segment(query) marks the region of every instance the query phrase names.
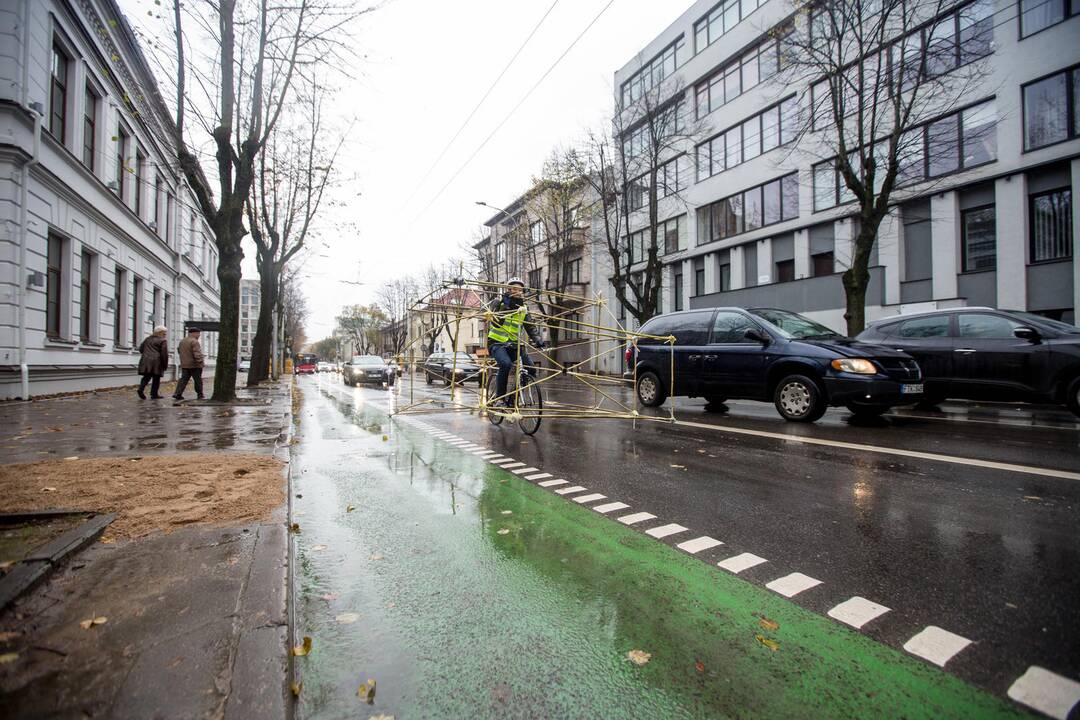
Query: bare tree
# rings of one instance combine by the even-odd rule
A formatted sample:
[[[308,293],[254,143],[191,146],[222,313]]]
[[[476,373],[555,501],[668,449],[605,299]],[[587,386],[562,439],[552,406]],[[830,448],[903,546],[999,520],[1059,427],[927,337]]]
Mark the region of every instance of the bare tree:
[[[281,324],[281,336],[283,340],[283,352],[295,357],[299,353],[307,342],[305,326],[309,313],[306,297],[301,290],[299,276],[294,273],[287,273],[282,276],[281,288],[278,296],[279,306],[279,316]]]
[[[347,337],[352,342],[355,354],[374,354],[378,348],[379,340],[379,330],[388,318],[377,305],[353,305],[342,308],[342,312],[337,318],[337,326],[341,334]]]
[[[376,294],[377,303],[386,315],[388,322],[387,333],[390,344],[390,351],[395,355],[401,355],[408,341],[408,311],[411,303],[416,297],[416,283],[412,278],[406,277],[392,280],[385,283],[379,288]]]
[[[832,204],[854,200],[858,227],[849,268],[843,274],[848,335],[860,333],[865,325],[865,305],[871,253],[897,188],[931,179],[944,159],[944,172],[962,167],[959,118],[930,124],[953,113],[965,103],[986,73],[983,60],[992,50],[993,4],[980,0],[956,10],[953,0],[820,0],[781,42],[781,64],[787,66],[775,77],[782,86],[811,86],[809,109],[800,119],[795,148],[831,163],[815,165],[815,194],[833,190]],[[984,109],[963,118],[965,138],[964,151],[987,152],[996,118]],[[953,167],[948,158],[957,157]]]

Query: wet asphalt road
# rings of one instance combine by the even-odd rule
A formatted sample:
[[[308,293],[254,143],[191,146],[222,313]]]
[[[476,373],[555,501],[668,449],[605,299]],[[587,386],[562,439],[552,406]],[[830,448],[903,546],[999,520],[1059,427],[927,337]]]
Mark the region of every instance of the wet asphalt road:
[[[928,625],[941,627],[974,641],[949,661],[945,670],[1001,697],[1029,666],[1041,666],[1072,680],[1080,676],[1080,424],[1069,413],[1051,408],[946,406],[939,413],[901,412],[874,423],[858,423],[845,411],[832,410],[813,426],[785,423],[767,404],[732,402],[724,413],[706,413],[701,403],[679,400],[676,424],[617,420],[546,420],[537,436],[529,438],[507,422],[498,428],[469,412],[427,411],[422,420],[606,497],[657,517],[651,524],[676,523],[689,529],[659,541],[673,545],[704,534],[724,543],[694,556],[710,565],[747,551],[768,561],[739,573],[740,578],[758,586],[797,571],[822,582],[790,600],[820,614],[855,595],[891,609],[862,627],[863,633],[896,649]],[[343,387],[334,375],[302,380],[345,402],[391,407],[386,390]],[[410,389],[406,378],[396,397],[446,399],[448,390],[418,384]],[[574,391],[549,387],[548,400],[574,402]],[[860,444],[892,452],[800,442],[807,439]],[[947,456],[950,460],[908,455],[913,452]]]

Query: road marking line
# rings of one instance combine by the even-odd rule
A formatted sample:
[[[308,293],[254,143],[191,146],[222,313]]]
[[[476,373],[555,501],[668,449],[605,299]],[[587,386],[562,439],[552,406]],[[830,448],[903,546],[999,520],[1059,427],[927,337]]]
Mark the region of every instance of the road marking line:
[[[675,534],[685,532],[689,529],[673,523],[646,530],[646,534],[659,539]]]
[[[535,473],[539,471],[539,468],[531,467],[525,467],[519,469],[513,470],[513,474],[523,475],[527,473]]]
[[[563,495],[580,492],[586,490],[586,488],[582,486],[570,486],[572,487],[562,488],[555,490],[555,493]]]
[[[629,505],[621,502],[613,502],[592,507],[592,509],[600,513],[605,514],[613,511],[625,509],[629,507]]]
[[[655,515],[645,512],[641,512],[623,516],[618,518],[618,521],[624,524],[629,525],[648,520],[655,519]]]
[[[928,626],[905,643],[902,648],[912,654],[922,658],[942,667],[953,657],[969,645],[973,641],[935,626]]]
[[[520,467],[526,464],[522,462],[518,462],[504,463],[501,461],[495,464],[500,464],[503,469],[508,469]]]
[[[853,450],[863,452],[905,457],[956,464],[1071,480],[1080,480],[1080,473],[1008,463],[982,460],[932,453],[883,447],[809,437],[803,437],[781,433],[755,430],[681,420],[676,420],[674,424],[733,434],[754,436],[792,442]]]
[[[499,454],[486,448],[480,448],[471,452],[476,455],[483,457],[486,456],[490,457]]]
[[[731,557],[717,563],[719,567],[735,574],[741,573],[743,571],[761,564],[767,562],[765,559],[750,553],[744,553]]]
[[[579,504],[583,504],[599,500],[606,499],[605,495],[597,493],[591,493],[593,494],[580,495],[572,499]]]
[[[506,456],[499,454],[493,454],[483,458],[487,461],[491,462],[495,462],[497,460],[506,458]]]
[[[525,477],[526,480],[533,481],[540,480],[552,477],[552,474],[548,473],[540,473],[531,475]]]
[[[891,609],[861,597],[855,596],[834,607],[827,612],[829,616],[853,627],[858,629],[872,620],[890,611]]]
[[[680,543],[676,547],[689,553],[694,554],[723,544],[722,542],[713,538],[707,536],[703,536],[691,540]]]
[[[550,487],[559,485],[564,484],[568,484],[568,481],[561,479],[557,479],[538,483],[539,486],[544,487]]]
[[[499,466],[516,462],[513,458],[505,458],[497,460],[489,460],[490,463]]]
[[[1014,682],[1007,692],[1008,697],[1014,700],[1060,720],[1066,720],[1071,710],[1080,700],[1080,683],[1037,666],[1031,666],[1019,679]]]
[[[765,587],[784,596],[789,598],[806,590],[821,584],[823,582],[801,573],[793,573],[767,583]]]

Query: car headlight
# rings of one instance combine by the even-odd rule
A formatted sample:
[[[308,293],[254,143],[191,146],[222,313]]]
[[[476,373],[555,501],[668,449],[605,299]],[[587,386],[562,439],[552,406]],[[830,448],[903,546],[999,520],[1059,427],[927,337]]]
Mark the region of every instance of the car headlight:
[[[878,369],[870,360],[859,358],[841,358],[832,360],[831,365],[833,369],[838,371],[859,374],[878,374]]]

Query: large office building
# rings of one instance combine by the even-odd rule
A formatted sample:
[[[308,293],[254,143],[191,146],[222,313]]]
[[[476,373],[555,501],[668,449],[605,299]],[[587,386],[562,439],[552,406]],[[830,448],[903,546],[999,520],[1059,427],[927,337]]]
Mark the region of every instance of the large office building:
[[[934,308],[980,305],[1032,311],[1074,323],[1080,295],[1080,266],[1074,259],[1080,225],[1075,199],[1080,184],[1080,6],[1067,0],[971,0],[958,2],[911,30],[910,45],[926,42],[928,31],[950,39],[936,61],[948,64],[941,72],[954,72],[978,61],[982,70],[960,101],[911,131],[919,144],[871,255],[867,319]],[[625,121],[652,90],[655,105],[679,107],[683,126],[696,132],[662,158],[665,193],[658,218],[663,258],[662,311],[719,306],[775,306],[803,312],[843,332],[844,295],[840,274],[850,266],[858,211],[830,161],[813,147],[816,127],[797,140],[797,130],[808,115],[817,84],[808,78],[803,85],[777,82],[781,37],[810,18],[787,0],[699,0],[615,74],[618,138],[631,156],[642,143],[643,125]],[[638,210],[632,217],[627,242],[640,245],[649,214]],[[634,205],[633,184],[626,195]]]
[[[243,359],[250,359],[252,355],[252,348],[257,328],[261,302],[260,284],[258,280],[240,279],[240,315],[239,338],[239,357]]]
[[[114,0],[24,0],[0,5],[0,186],[0,379],[0,398],[13,398],[124,385],[137,382],[138,344],[158,325],[166,325],[174,349],[185,321],[220,317],[215,251],[209,231],[175,162],[175,125],[131,29]],[[216,336],[207,334],[202,341],[211,365],[216,352]]]

